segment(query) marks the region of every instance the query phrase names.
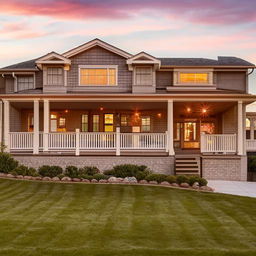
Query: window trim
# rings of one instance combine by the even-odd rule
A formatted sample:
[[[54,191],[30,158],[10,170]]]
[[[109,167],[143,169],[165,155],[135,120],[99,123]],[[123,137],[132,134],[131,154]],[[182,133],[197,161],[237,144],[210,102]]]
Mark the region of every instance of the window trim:
[[[213,79],[213,69],[174,69],[174,80],[173,82],[174,86],[188,86],[192,88],[194,86],[214,86]],[[201,74],[202,73],[206,73],[208,76],[208,82],[206,83],[182,83],[180,80],[180,74],[183,73],[190,73],[194,74],[197,73]]]
[[[149,86],[154,84],[154,71],[152,66],[148,66],[142,65],[144,66],[136,66],[134,72],[134,84],[137,86]],[[147,84],[141,84],[137,83],[137,70],[141,68],[146,68],[150,69],[151,73],[151,83]]]
[[[63,67],[57,66],[49,66],[47,67],[46,68],[46,85],[51,86],[60,86],[64,85],[65,81],[64,83],[65,78],[64,75],[64,71]],[[61,83],[53,84],[55,83],[49,83],[49,79],[48,81],[50,75],[49,73],[49,69],[60,69],[62,73],[60,76],[58,73],[57,76],[62,78],[60,79],[62,80]],[[51,74],[52,76],[55,75],[57,74],[55,74]]]
[[[113,87],[118,86],[118,65],[79,65],[78,68],[78,85],[82,87]],[[109,82],[109,76],[108,79],[108,84],[106,85],[85,85],[81,84],[81,69],[116,69],[116,74],[115,81],[116,81],[115,85],[110,85]]]

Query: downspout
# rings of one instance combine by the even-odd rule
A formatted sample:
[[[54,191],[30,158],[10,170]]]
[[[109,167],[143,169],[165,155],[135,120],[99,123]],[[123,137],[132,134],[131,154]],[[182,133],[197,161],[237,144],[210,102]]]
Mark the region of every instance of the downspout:
[[[14,79],[14,92],[17,92],[17,77],[13,71],[12,74],[12,75]]]
[[[248,94],[248,90],[249,78],[248,80],[250,74],[251,75],[254,71],[254,69],[256,68],[252,68],[252,70],[248,73],[247,74],[247,81],[246,88],[247,86],[246,91]]]

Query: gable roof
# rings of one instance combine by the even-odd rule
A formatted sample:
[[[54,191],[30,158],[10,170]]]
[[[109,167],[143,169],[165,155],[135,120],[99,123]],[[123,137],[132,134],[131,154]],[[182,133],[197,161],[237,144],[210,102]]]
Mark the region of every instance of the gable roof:
[[[57,61],[61,61],[67,63],[69,63],[70,65],[71,61],[67,58],[66,58],[63,56],[53,51],[43,56],[36,60],[36,63],[42,63],[52,61],[56,61],[57,58]]]
[[[115,53],[125,58],[128,58],[132,56],[132,55],[118,48],[103,41],[97,38],[70,50],[62,54],[64,57],[69,58],[82,52],[93,47],[98,46]]]
[[[36,59],[34,59],[26,61],[11,65],[1,68],[0,70],[6,71],[11,70],[37,70],[36,65],[35,63]]]

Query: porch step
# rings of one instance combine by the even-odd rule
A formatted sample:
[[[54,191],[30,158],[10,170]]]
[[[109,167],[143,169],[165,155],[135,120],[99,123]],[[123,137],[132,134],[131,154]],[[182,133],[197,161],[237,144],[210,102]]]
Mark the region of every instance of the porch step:
[[[175,174],[178,175],[200,175],[201,164],[200,163],[200,156],[196,155],[176,155],[175,158]]]

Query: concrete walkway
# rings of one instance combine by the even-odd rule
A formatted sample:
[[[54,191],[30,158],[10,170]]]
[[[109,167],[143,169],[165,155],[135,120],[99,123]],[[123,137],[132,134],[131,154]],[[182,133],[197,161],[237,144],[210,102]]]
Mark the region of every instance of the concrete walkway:
[[[256,182],[248,182],[232,181],[212,180],[210,180],[208,184],[211,187],[215,189],[215,192],[230,194],[243,196],[254,197],[256,198]]]

